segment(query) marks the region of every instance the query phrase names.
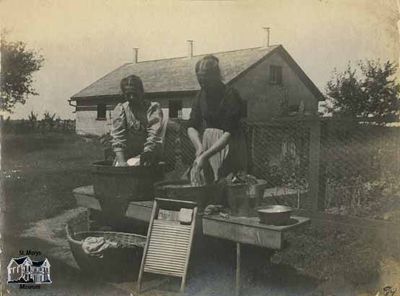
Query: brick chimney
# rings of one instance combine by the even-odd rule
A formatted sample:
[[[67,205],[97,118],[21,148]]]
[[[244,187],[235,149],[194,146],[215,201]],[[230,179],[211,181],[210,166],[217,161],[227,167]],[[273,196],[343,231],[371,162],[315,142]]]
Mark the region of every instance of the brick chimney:
[[[194,41],[192,40],[187,40],[188,48],[188,55],[187,53],[188,58],[192,58],[193,56],[193,45]]]

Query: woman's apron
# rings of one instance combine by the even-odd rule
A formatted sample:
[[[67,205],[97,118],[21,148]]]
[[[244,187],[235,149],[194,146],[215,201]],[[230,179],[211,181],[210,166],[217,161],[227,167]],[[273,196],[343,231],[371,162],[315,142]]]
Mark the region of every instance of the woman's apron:
[[[241,130],[240,129],[232,134],[228,143],[223,149],[212,156],[208,160],[213,173],[214,182],[216,182],[232,173],[234,174],[240,171],[247,171],[247,153],[246,140]],[[206,128],[203,133],[202,144],[205,151],[221,138],[224,132],[223,130],[214,128]]]
[[[235,174],[240,171],[247,171],[247,157],[248,153],[247,150],[246,139],[239,125],[236,131],[232,132],[228,143],[222,150],[216,153],[208,159],[204,169],[200,172],[194,167],[191,174],[191,180],[192,184],[204,185],[204,183],[217,182],[226,177],[231,173]],[[207,150],[211,147],[221,138],[224,133],[223,130],[216,128],[206,128],[206,122],[203,115],[202,130],[203,130],[202,139],[202,145],[204,150]],[[203,108],[202,112],[208,112],[207,100],[203,97],[201,108]],[[217,108],[223,108],[226,97],[223,97]]]

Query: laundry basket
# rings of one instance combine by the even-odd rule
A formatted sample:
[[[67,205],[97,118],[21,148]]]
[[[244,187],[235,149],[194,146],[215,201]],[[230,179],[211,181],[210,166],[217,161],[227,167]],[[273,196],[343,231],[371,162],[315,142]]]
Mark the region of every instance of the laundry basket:
[[[85,274],[92,275],[96,277],[104,277],[110,279],[123,279],[132,276],[138,272],[140,265],[144,246],[146,242],[146,237],[138,234],[108,231],[94,231],[84,230],[82,232],[82,225],[78,225],[72,221],[66,225],[66,233],[70,248],[74,258],[80,268]],[[86,237],[102,237],[113,242],[117,242],[119,246],[116,248],[111,248],[104,250],[102,258],[97,257],[86,254],[82,248],[82,244]],[[78,232],[73,229],[80,229]]]

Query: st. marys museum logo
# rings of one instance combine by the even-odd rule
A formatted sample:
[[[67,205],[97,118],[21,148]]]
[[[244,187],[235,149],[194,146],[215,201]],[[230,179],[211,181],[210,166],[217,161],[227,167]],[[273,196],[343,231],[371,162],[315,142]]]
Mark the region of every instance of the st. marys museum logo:
[[[32,261],[29,256],[24,256],[17,258],[12,258],[9,263],[7,267],[8,274],[8,278],[7,282],[11,284],[11,283],[20,284],[31,284],[35,285],[48,284],[52,283],[50,276],[50,264],[47,258],[43,260],[37,261]]]

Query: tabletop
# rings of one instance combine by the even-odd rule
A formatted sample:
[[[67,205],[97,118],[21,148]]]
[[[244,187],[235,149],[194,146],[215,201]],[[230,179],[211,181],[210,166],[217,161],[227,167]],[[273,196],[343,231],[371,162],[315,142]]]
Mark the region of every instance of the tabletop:
[[[284,234],[287,231],[296,229],[309,223],[310,219],[305,217],[291,216],[289,224],[281,226],[268,225],[260,223],[258,217],[239,217],[229,216],[227,219],[218,215],[212,215],[210,216],[203,216],[202,223],[203,221],[203,234],[236,242],[254,245],[278,250],[283,248]]]

